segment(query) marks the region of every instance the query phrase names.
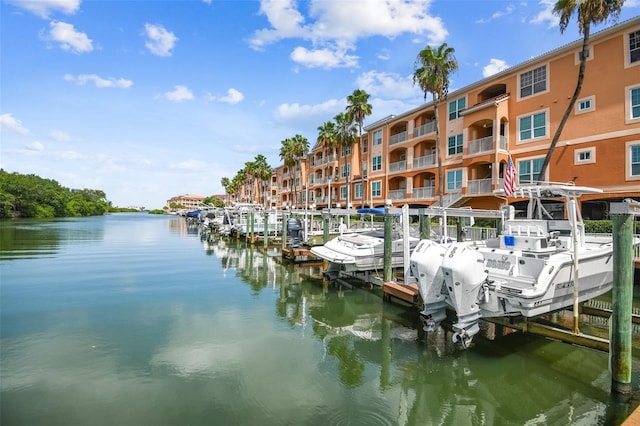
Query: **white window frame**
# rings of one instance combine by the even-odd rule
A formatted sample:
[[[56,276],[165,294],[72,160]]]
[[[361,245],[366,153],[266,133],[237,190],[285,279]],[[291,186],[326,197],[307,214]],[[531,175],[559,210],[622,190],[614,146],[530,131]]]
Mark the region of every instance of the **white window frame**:
[[[631,30],[627,32],[623,38],[624,45],[623,49],[625,57],[625,62],[624,67],[627,68],[631,67],[640,66],[640,59],[631,62],[631,36],[632,34],[636,35],[640,38],[640,27],[636,27]],[[640,43],[640,39],[636,40]]]
[[[575,114],[577,115],[595,111],[596,109],[595,96],[589,96],[584,98],[578,99],[575,104]],[[589,107],[583,107],[583,103],[589,103]]]
[[[374,198],[374,197],[378,198],[382,197],[382,181],[380,180],[376,180],[378,181],[372,181],[371,184],[371,197]],[[374,190],[374,185],[379,187],[378,188],[377,193]]]
[[[596,147],[588,147],[590,148],[578,149],[574,150],[574,165],[592,164],[596,162]],[[588,155],[589,159],[581,159],[582,154]]]
[[[340,186],[340,198],[341,200],[345,200],[346,199],[348,194],[347,187],[345,184],[344,186]]]
[[[372,157],[372,169],[371,167],[372,172],[381,171],[382,169],[382,157],[383,156],[380,155]],[[379,161],[378,168],[376,168],[376,159],[380,160]]]
[[[382,145],[382,130],[375,130],[373,134],[373,146]]]
[[[530,163],[533,165],[533,161],[540,161],[544,162],[544,155],[539,157],[533,157],[518,159],[516,165],[518,173],[517,180],[519,184],[523,184],[522,178],[525,174],[523,173],[522,168],[523,163]],[[526,175],[530,177],[530,181],[523,183],[527,184],[535,182],[538,176],[537,171],[535,174],[532,172]],[[545,172],[544,181],[548,181],[548,175],[549,169],[547,168]],[[541,162],[540,167],[543,166]]]
[[[359,183],[354,185],[354,198],[359,199],[361,200],[363,191],[362,190],[363,186],[362,183]]]
[[[516,118],[517,128],[517,143],[528,143],[541,140],[548,138],[549,128],[549,112],[548,108],[543,110],[535,111],[530,113],[521,115]],[[534,136],[534,129],[533,125],[534,117],[540,114],[545,114],[545,123],[544,127],[545,131],[544,135],[540,136]],[[522,139],[521,128],[521,120],[528,117],[531,118],[531,138],[526,139]]]
[[[532,68],[519,74],[517,79],[518,89],[518,100],[523,99],[549,92],[550,90],[550,73],[548,64],[545,64]],[[545,86],[544,90],[533,91],[536,83],[533,81],[535,72],[543,68],[544,68],[545,72]],[[530,73],[531,73],[531,85],[528,84],[525,86],[522,85],[522,80],[523,76]],[[531,94],[522,95],[523,87],[528,87],[531,86]]]
[[[632,174],[632,166],[634,165],[632,155],[632,151],[634,148],[640,152],[640,140],[636,140],[634,141],[627,141],[625,148],[625,176],[626,180],[631,181],[640,181],[640,173],[636,174],[637,175]],[[639,162],[635,164],[640,164]],[[640,159],[637,160],[640,161]]]
[[[632,117],[633,112],[632,97],[631,95],[634,90],[640,91],[640,85],[629,86],[625,87],[625,123],[630,124],[640,122],[640,115],[636,117]]]
[[[462,117],[460,112],[466,108],[466,97],[462,97],[449,102],[448,111],[448,120],[451,121]],[[452,105],[454,106],[454,111],[451,110]],[[461,106],[461,102],[463,105]]]
[[[594,53],[594,49],[592,45],[588,45],[587,48],[587,62],[593,60],[595,55]],[[579,66],[580,62],[580,55],[582,51],[582,50],[581,46],[576,52],[574,58],[574,64]]]
[[[458,135],[449,136],[447,139],[447,157],[461,155],[463,152],[464,141],[463,134],[456,134]],[[454,153],[449,153],[450,147],[449,142],[450,142],[452,138],[455,138]]]
[[[351,174],[350,164],[345,164],[347,165],[342,165],[340,169],[340,176],[343,178],[345,178]]]
[[[464,176],[463,169],[454,169],[450,170],[447,170],[446,175],[446,191],[451,192],[459,190],[462,188],[463,180]],[[453,187],[449,187],[451,182],[454,184]],[[450,177],[451,173],[453,177],[453,182]],[[459,174],[459,179],[457,178]]]

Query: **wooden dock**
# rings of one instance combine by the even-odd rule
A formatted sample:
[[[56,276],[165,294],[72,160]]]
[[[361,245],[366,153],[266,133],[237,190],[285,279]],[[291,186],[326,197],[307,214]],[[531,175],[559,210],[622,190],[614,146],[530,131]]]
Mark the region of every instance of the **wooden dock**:
[[[418,287],[416,283],[404,284],[400,284],[393,282],[385,282],[383,285],[383,291],[385,299],[389,301],[391,297],[393,297],[416,306],[419,304],[420,296]]]
[[[307,248],[301,247],[296,248],[286,247],[282,249],[282,258],[292,262],[298,263],[305,262],[317,262],[322,260],[318,258]]]

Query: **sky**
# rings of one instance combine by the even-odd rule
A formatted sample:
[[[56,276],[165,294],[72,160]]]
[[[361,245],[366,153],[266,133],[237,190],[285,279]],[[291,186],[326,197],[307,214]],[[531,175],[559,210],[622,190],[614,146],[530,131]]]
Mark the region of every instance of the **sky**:
[[[211,195],[224,193],[221,178],[231,178],[259,153],[265,156],[272,167],[279,166],[281,141],[299,134],[307,138],[312,148],[317,139],[317,128],[345,110],[348,95],[361,88],[369,94],[373,113],[365,119],[365,126],[390,115],[403,113],[424,103],[424,94],[412,81],[415,59],[422,48],[444,44],[454,48],[459,68],[450,78],[452,91],[582,38],[574,21],[562,34],[550,0],[518,1],[436,0],[136,0],[0,0],[0,167],[6,171],[50,178],[71,189],[102,189],[114,206],[162,208],[170,197],[184,194]],[[627,0],[618,21],[640,16],[640,0]],[[613,25],[609,23],[594,28],[593,32]]]

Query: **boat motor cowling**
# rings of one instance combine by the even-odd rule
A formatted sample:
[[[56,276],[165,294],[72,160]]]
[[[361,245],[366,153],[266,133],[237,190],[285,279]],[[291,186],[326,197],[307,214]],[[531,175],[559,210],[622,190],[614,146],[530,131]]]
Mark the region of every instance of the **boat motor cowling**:
[[[286,228],[290,246],[294,248],[299,247],[302,241],[302,223],[300,219],[294,218],[288,218]]]

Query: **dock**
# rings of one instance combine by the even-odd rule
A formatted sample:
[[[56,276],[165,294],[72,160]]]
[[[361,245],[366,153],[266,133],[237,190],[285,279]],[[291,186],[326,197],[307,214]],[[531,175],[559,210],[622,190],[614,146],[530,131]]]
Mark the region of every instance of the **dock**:
[[[418,306],[420,298],[419,290],[416,283],[405,284],[401,284],[394,282],[384,282],[383,287],[383,292],[385,300],[390,301],[392,297],[408,303],[414,306]]]

